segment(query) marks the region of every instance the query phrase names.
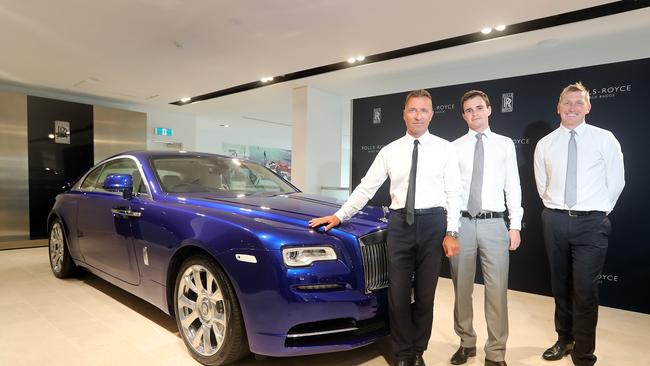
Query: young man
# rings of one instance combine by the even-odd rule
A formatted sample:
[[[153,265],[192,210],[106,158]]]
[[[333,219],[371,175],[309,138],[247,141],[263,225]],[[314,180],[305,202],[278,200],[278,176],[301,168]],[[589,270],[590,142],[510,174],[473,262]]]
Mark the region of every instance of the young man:
[[[514,143],[511,139],[491,131],[489,125],[491,108],[488,96],[482,91],[470,90],[461,97],[462,116],[469,128],[468,133],[453,142],[458,155],[462,185],[462,215],[460,223],[460,254],[450,259],[451,271],[455,292],[454,321],[455,332],[460,338],[460,347],[450,360],[453,365],[465,364],[468,358],[476,355],[477,337],[473,327],[472,294],[476,269],[476,259],[478,254],[483,272],[485,291],[485,313],[488,330],[488,338],[485,345],[485,366],[506,366],[505,355],[508,327],[507,298],[509,261],[509,250],[516,250],[520,243],[520,233],[523,210],[521,206],[521,190]],[[509,231],[504,220],[506,206],[509,220]]]
[[[596,363],[595,348],[595,335],[598,307],[598,277],[604,265],[611,226],[607,216],[613,209],[625,183],[623,157],[619,143],[611,132],[585,123],[585,117],[591,110],[589,92],[580,82],[567,86],[560,95],[557,111],[562,122],[558,128],[540,140],[535,149],[534,162],[537,189],[545,207],[542,213],[544,237],[550,265],[552,286],[555,302],[555,326],[558,337],[557,342],[542,354],[545,360],[558,360],[570,353],[574,364],[582,366]]]
[[[424,366],[423,353],[426,349],[431,333],[433,317],[433,302],[441,263],[443,248],[446,256],[451,257],[458,252],[457,232],[460,213],[460,180],[455,150],[450,142],[429,133],[428,127],[433,115],[431,96],[425,89],[408,93],[403,114],[407,132],[404,136],[381,149],[365,176],[346,202],[334,215],[314,219],[309,222],[310,227],[325,225],[326,231],[350,218],[364,206],[386,179],[390,177],[390,190],[391,200],[388,232],[389,298],[390,325],[396,366]],[[411,304],[412,275],[416,277],[413,287],[415,303]]]

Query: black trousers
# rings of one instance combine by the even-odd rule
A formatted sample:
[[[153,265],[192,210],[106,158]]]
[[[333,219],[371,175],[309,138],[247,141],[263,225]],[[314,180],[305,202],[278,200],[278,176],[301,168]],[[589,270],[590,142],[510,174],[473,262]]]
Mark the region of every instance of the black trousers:
[[[595,339],[599,300],[599,278],[605,262],[611,225],[607,216],[603,213],[593,213],[589,215],[572,217],[565,213],[544,208],[542,218],[545,242],[551,270],[552,289],[555,300],[555,326],[559,342],[575,342],[575,348],[571,356],[576,365],[592,365],[596,362],[595,349]]]
[[[410,226],[405,223],[405,215],[392,211],[389,218],[388,240],[389,290],[389,309],[391,334],[394,353],[398,360],[411,358],[417,354],[422,354],[427,347],[431,333],[433,317],[433,304],[440,268],[442,256],[442,243],[446,230],[447,223],[445,211],[441,209],[438,213],[420,215],[416,215],[414,224]],[[411,305],[411,295],[412,285],[415,301]]]

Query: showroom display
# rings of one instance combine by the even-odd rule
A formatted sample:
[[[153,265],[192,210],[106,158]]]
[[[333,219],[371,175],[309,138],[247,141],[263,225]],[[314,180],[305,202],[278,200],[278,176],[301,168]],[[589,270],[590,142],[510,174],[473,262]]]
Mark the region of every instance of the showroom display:
[[[50,264],[55,277],[71,277],[81,267],[155,305],[175,318],[182,338],[194,358],[205,365],[221,365],[236,361],[249,353],[274,356],[292,356],[345,350],[365,345],[387,335],[387,306],[386,227],[383,209],[368,206],[350,221],[328,232],[307,228],[309,219],[330,213],[340,206],[332,199],[302,193],[276,173],[263,166],[249,161],[211,154],[139,151],[117,155],[100,162],[75,183],[70,190],[58,195],[48,219]]]

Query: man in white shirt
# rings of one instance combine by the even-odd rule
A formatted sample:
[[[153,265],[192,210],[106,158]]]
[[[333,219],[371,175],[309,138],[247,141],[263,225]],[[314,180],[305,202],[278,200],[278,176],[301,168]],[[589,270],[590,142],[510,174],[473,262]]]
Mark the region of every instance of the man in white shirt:
[[[462,116],[469,128],[468,133],[452,142],[458,154],[462,185],[462,214],[459,233],[460,254],[450,259],[451,273],[455,291],[454,328],[461,341],[460,346],[451,359],[451,364],[458,365],[466,363],[468,358],[476,355],[477,336],[472,324],[473,318],[472,294],[476,269],[476,259],[478,254],[483,272],[485,293],[485,313],[488,332],[488,338],[485,345],[485,366],[506,366],[505,353],[508,333],[507,292],[508,286],[509,252],[517,249],[520,243],[520,233],[523,210],[521,206],[521,189],[514,144],[511,139],[491,131],[489,125],[491,108],[488,96],[482,91],[470,90],[461,97]],[[509,231],[505,224],[506,206],[509,220]]]
[[[408,94],[403,113],[407,134],[382,148],[364,177],[345,203],[335,214],[310,220],[309,227],[325,225],[325,231],[349,219],[366,205],[386,179],[390,177],[390,192],[391,200],[388,230],[389,308],[392,341],[396,366],[425,366],[422,354],[426,350],[431,333],[433,317],[433,303],[443,251],[448,258],[458,252],[457,232],[460,213],[460,180],[455,150],[450,142],[429,133],[428,127],[433,115],[431,95],[425,90],[417,90]],[[412,288],[414,293],[414,302],[411,306]]]
[[[560,96],[557,111],[561,119],[560,127],[541,139],[536,146],[534,157],[535,177],[538,192],[545,207],[542,214],[544,236],[551,272],[552,289],[555,300],[555,328],[558,335],[558,341],[542,354],[545,360],[558,360],[570,353],[575,365],[592,365],[596,362],[595,349],[595,335],[598,307],[598,277],[604,265],[611,226],[607,215],[612,211],[625,184],[623,158],[620,145],[611,132],[585,123],[585,117],[590,111],[591,106],[588,90],[579,82],[565,87]]]

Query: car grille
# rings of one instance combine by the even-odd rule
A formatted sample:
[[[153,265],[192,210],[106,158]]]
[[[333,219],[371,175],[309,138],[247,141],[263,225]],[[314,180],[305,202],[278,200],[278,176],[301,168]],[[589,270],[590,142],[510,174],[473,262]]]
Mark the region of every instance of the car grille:
[[[387,233],[384,229],[364,236],[359,239],[363,263],[366,293],[383,288],[388,287],[388,264],[387,241]]]

